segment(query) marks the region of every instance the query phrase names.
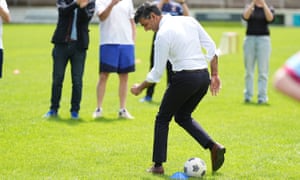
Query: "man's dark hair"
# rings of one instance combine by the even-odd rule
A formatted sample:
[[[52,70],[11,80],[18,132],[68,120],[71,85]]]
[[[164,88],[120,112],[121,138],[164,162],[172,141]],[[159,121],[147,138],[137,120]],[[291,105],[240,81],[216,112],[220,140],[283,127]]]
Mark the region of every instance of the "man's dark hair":
[[[140,22],[138,21],[142,18],[148,19],[150,18],[150,14],[153,13],[157,15],[161,15],[161,11],[160,10],[157,6],[158,5],[148,2],[143,3],[141,6],[140,5],[137,9],[135,13],[134,20],[136,24]]]

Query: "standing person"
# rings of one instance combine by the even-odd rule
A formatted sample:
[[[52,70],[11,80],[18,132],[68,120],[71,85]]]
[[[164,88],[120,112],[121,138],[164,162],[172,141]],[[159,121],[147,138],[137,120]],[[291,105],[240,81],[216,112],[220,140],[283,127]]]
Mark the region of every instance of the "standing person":
[[[119,118],[131,119],[135,118],[126,110],[126,102],[128,87],[128,74],[135,71],[135,52],[134,47],[136,28],[133,18],[134,14],[134,9],[132,0],[96,0],[96,13],[99,18],[100,41],[99,54],[99,78],[97,86],[97,107],[93,114],[93,118],[98,118],[103,116],[103,112],[102,105],[107,83],[110,73],[117,73],[119,77],[119,104],[120,108],[118,114]]]
[[[270,31],[268,25],[270,23],[274,20],[274,10],[268,6],[264,0],[252,0],[251,4],[247,6],[242,15],[242,17],[247,23],[246,37],[245,38],[243,47],[244,49],[245,82],[244,99],[246,103],[250,103],[253,95],[253,82],[255,65],[257,64],[258,70],[258,103],[263,104],[268,102],[267,89],[268,81],[269,65],[269,61],[271,53],[271,46]]]
[[[217,171],[223,164],[224,160],[225,148],[221,145],[215,142],[201,126],[192,117],[192,113],[205,95],[209,87],[213,96],[218,94],[221,84],[218,74],[218,58],[216,54],[216,47],[214,42],[201,25],[194,18],[185,16],[178,16],[162,15],[157,6],[146,3],[138,8],[135,15],[135,22],[141,24],[146,31],[151,30],[157,32],[155,43],[155,49],[154,66],[148,74],[145,81],[139,84],[135,84],[130,90],[134,95],[138,95],[146,88],[152,84],[158,82],[162,75],[168,59],[172,65],[173,74],[171,82],[165,92],[155,120],[153,155],[153,159],[154,165],[147,171],[156,174],[164,174],[164,169],[162,164],[167,160],[167,147],[169,124],[173,116],[177,124],[183,128],[205,149],[210,148],[212,164],[212,170]],[[210,60],[211,78],[209,74],[207,60]],[[207,54],[202,53],[202,47],[206,50]]]
[[[9,23],[10,21],[10,14],[7,4],[6,0],[0,0],[0,18],[1,16],[0,21],[0,78],[2,78],[2,74],[3,58],[3,38],[2,40],[3,32],[3,22],[5,23]]]
[[[280,92],[298,101],[300,101],[300,51],[288,59],[284,65],[277,70],[274,76],[274,87]]]
[[[72,87],[71,108],[70,110],[72,119],[78,119],[79,117],[80,104],[82,95],[82,81],[87,50],[89,43],[88,25],[95,11],[95,2],[91,0],[57,0],[58,16],[58,21],[52,40],[54,47],[52,51],[53,63],[52,83],[51,102],[50,110],[45,115],[45,117],[56,117],[58,114],[59,104],[61,97],[64,76],[66,67],[69,61],[71,65]]]
[[[177,0],[177,2],[176,2],[172,0],[156,0],[154,2],[162,12],[162,14],[169,14],[173,16],[179,16],[183,15],[185,16],[189,16],[189,9],[186,3],[185,4],[185,0]],[[155,83],[153,84],[147,88],[146,92],[146,96],[139,101],[141,102],[151,102],[154,92],[155,87]],[[150,71],[153,66],[154,60],[154,42],[156,35],[156,33],[154,33],[152,41],[151,51],[150,60]],[[172,68],[170,63],[168,60],[166,68],[167,70],[167,84],[169,84],[172,74]]]

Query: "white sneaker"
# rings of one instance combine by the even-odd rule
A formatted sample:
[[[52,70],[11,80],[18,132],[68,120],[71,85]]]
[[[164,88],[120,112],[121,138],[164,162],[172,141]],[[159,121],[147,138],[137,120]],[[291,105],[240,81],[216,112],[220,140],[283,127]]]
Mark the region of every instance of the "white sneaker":
[[[125,109],[120,109],[119,112],[119,118],[130,119],[134,119],[134,117]]]
[[[95,112],[93,113],[93,117],[94,119],[102,117],[102,110],[103,112],[102,108],[96,108]]]

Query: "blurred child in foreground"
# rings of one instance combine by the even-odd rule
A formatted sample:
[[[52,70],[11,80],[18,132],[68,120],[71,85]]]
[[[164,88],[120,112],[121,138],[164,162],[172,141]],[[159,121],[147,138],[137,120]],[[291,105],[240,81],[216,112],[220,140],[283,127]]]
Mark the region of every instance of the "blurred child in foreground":
[[[277,90],[286,95],[298,101],[300,101],[300,51],[294,55],[287,60],[285,64],[276,71],[274,78],[274,86]]]

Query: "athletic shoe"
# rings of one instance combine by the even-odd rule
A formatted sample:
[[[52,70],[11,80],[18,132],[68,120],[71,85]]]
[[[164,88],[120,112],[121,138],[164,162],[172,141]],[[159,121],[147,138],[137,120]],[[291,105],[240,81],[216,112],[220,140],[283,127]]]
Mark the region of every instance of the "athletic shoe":
[[[93,114],[93,117],[94,119],[102,117],[102,108],[96,108],[96,109]]]
[[[267,101],[265,100],[266,101],[262,100],[258,100],[258,104],[267,104]]]
[[[134,117],[125,109],[120,109],[119,114],[119,118],[130,119],[134,119]]]
[[[71,119],[77,120],[78,118],[79,120],[79,116],[78,112],[72,111],[71,114]]]
[[[148,96],[143,97],[145,98],[140,99],[140,102],[152,102],[152,97]]]
[[[246,103],[251,103],[251,100],[247,98],[243,101]]]
[[[51,118],[59,116],[58,115],[57,110],[49,110],[44,116],[44,118]]]

